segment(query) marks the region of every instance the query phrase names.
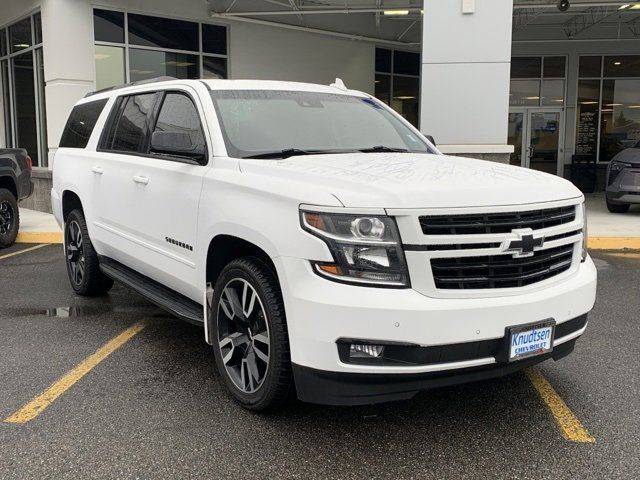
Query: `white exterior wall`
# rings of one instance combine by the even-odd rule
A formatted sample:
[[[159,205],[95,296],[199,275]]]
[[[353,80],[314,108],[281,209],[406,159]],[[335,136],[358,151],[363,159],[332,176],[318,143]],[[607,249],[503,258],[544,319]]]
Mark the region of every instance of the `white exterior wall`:
[[[593,41],[547,41],[541,42],[517,41],[513,43],[512,52],[513,56],[562,55],[567,56],[567,73],[565,89],[565,112],[564,147],[561,153],[565,164],[570,164],[575,147],[577,116],[577,94],[579,55],[619,55],[630,54],[637,55],[640,51],[640,40],[605,41],[601,40]]]
[[[467,153],[504,154],[513,150],[507,145],[508,103],[511,48],[512,0],[477,0],[470,2],[475,4],[474,13],[463,13],[461,1],[424,0],[421,95],[421,131],[433,136],[444,153]]]
[[[229,52],[230,60],[230,77],[237,79],[258,79],[289,80],[325,84],[330,84],[339,76],[349,88],[360,90],[373,94],[374,86],[375,54],[375,46],[371,43],[334,38],[328,36],[245,23],[231,23]]]

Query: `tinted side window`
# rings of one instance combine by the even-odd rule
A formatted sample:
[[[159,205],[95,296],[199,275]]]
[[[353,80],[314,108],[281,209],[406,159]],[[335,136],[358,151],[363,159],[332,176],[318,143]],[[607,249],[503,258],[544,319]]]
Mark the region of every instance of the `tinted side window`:
[[[168,93],[165,97],[159,113],[154,132],[159,131],[177,133],[187,133],[190,137],[192,148],[194,152],[205,152],[205,144],[203,131],[197,110],[191,99],[187,95],[179,93]]]
[[[116,121],[112,134],[112,138],[107,144],[106,148],[110,150],[129,152],[142,152],[146,138],[147,128],[147,121],[155,102],[155,93],[149,93],[147,94],[135,95],[124,98],[120,116]]]
[[[98,118],[107,102],[107,99],[104,99],[82,104],[74,107],[69,117],[63,132],[60,142],[60,147],[75,148],[85,148],[89,140]]]

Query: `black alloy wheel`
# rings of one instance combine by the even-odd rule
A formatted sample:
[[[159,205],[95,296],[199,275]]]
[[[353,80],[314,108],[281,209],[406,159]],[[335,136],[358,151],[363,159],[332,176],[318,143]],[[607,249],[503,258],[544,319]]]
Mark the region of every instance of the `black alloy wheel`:
[[[5,200],[0,202],[0,235],[7,235],[13,229],[15,220],[15,213],[13,207],[9,201]]]
[[[237,388],[242,392],[248,394],[256,392],[262,385],[269,369],[269,359],[270,349],[269,328],[264,307],[257,293],[247,280],[240,278],[234,278],[225,285],[218,306],[217,316],[218,346],[227,374]]]
[[[85,271],[86,263],[85,258],[82,232],[77,221],[73,220],[68,225],[66,240],[66,254],[70,272],[70,280],[77,286],[81,286],[85,276]]]

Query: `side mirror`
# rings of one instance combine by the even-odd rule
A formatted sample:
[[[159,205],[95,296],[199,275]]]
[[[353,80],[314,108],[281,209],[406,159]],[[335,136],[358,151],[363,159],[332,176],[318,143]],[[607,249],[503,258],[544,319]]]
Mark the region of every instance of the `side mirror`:
[[[205,153],[204,146],[193,144],[191,137],[187,132],[181,132],[154,131],[152,135],[151,142],[151,151],[157,153],[166,154],[180,157],[184,157],[192,159],[199,163],[205,158]]]
[[[435,146],[436,146],[436,143],[434,137],[431,135],[425,135],[425,136],[429,141],[430,142]]]

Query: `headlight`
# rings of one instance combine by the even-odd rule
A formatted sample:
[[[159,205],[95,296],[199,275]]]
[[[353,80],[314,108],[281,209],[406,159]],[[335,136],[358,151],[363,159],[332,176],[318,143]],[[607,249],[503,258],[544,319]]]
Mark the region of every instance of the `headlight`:
[[[583,230],[582,251],[581,257],[581,261],[584,262],[587,257],[587,239],[588,235],[587,220],[587,213],[586,204],[584,201],[582,204]]]
[[[617,161],[612,161],[610,164],[610,168],[612,172],[619,172],[624,169],[632,166],[631,164]]]
[[[400,288],[409,286],[409,279],[405,260],[397,227],[393,218],[387,216],[340,214],[301,211],[301,222],[304,229],[327,243],[334,259],[333,263],[321,262],[313,262],[313,267],[318,274],[329,279],[353,284],[392,287]]]

